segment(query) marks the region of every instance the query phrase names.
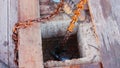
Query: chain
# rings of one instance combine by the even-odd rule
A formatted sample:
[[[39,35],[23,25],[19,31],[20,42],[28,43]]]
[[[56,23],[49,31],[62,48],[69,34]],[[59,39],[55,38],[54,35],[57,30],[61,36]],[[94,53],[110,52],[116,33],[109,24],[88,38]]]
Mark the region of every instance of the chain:
[[[21,28],[26,28],[33,25],[35,23],[42,23],[40,22],[44,23],[44,22],[49,20],[57,15],[60,11],[64,4],[64,0],[61,0],[61,1],[58,5],[56,9],[55,8],[54,12],[49,15],[49,16],[41,18],[31,19],[24,21],[16,23],[13,29],[13,31],[12,38],[16,46],[15,45],[14,53],[16,57],[14,58],[16,59],[14,59],[16,64],[18,65],[18,38],[18,30]],[[80,10],[83,10],[84,8],[84,4],[86,4],[86,0],[82,0],[77,4],[77,8],[78,9],[74,10],[74,14],[72,18],[72,22],[71,20],[70,24],[67,29],[65,36],[63,40],[63,46],[69,38],[71,32],[72,32],[75,25],[75,22],[79,21],[78,20],[79,15],[80,17]]]
[[[77,5],[76,7],[78,8],[75,10],[74,11],[74,15],[72,17],[72,21],[71,21],[69,26],[68,27],[65,35],[61,43],[62,43],[62,49],[69,38],[71,33],[73,32],[73,28],[75,27],[75,22],[79,21],[78,20],[79,15],[80,17],[80,11],[84,9],[84,6],[87,2],[87,0],[81,0]],[[104,68],[103,65],[103,63],[101,62],[100,63],[99,62],[100,68]]]
[[[59,4],[58,3],[57,8],[53,11],[54,12],[49,15],[49,16],[41,18],[31,19],[24,21],[23,21],[16,23],[13,29],[13,31],[12,38],[15,44],[14,54],[15,58],[14,59],[16,65],[18,66],[18,30],[21,28],[26,28],[33,25],[35,23],[42,23],[40,22],[44,23],[44,22],[49,20],[57,15],[60,11],[64,4],[64,0],[61,0]],[[33,24],[33,22],[34,22],[34,23]]]
[[[63,47],[69,38],[70,34],[70,33],[74,32],[73,31],[74,26],[75,28],[75,22],[79,21],[78,20],[79,15],[80,17],[80,11],[84,9],[84,6],[87,2],[87,0],[82,0],[75,6],[77,7],[75,11],[74,9],[74,15],[72,17],[72,21],[71,21],[69,26],[68,27],[65,35],[63,40],[62,41],[62,45]]]

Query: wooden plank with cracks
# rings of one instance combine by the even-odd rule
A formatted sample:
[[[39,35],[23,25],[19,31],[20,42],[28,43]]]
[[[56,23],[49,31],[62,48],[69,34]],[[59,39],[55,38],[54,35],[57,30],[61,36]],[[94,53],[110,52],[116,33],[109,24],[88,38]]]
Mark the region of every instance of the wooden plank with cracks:
[[[19,51],[19,68],[43,68],[43,59],[42,50],[41,35],[40,28],[39,24],[36,24],[32,25],[32,26],[25,29],[20,29],[19,32],[19,41],[18,45]],[[19,5],[18,9],[19,7],[19,21],[23,21],[29,19],[31,19],[39,17],[39,0],[18,0]]]

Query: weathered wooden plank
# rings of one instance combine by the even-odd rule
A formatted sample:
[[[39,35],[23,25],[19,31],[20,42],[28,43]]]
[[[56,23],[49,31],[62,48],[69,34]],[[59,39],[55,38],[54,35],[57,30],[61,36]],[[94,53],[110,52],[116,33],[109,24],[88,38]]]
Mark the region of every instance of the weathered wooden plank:
[[[101,68],[99,64],[100,63],[95,63],[93,64],[86,64],[80,65],[80,68]]]
[[[7,0],[1,0],[0,3],[0,68],[2,68],[6,66],[8,67],[8,45],[7,32],[7,23],[8,19],[7,14],[8,16],[7,10],[8,12],[7,5]]]
[[[9,67],[12,68],[16,68],[16,66],[14,61],[15,55],[14,57],[14,52],[15,46],[12,39],[12,30],[14,26],[15,22],[16,23],[18,19],[18,8],[17,10],[18,6],[18,0],[8,0],[8,11],[9,9],[8,14],[8,28],[7,26],[8,30],[8,34],[9,46],[9,58],[8,56],[9,60]]]
[[[58,67],[53,67],[56,68],[80,68],[80,65],[72,65],[74,66],[70,66]]]
[[[56,68],[101,68],[99,64],[97,63],[93,63],[95,64],[87,64],[75,65],[62,67],[53,67]]]
[[[40,30],[39,24],[36,24],[32,25],[32,26],[25,29],[20,29],[19,32],[19,42],[18,46],[19,52],[19,67],[22,68],[43,68],[43,60],[42,49],[41,38],[41,34],[39,28]],[[19,6],[19,20],[21,21],[25,21],[23,20],[34,18],[39,17],[39,0],[18,0]]]
[[[97,27],[97,31],[99,35],[101,46],[101,50],[103,67],[106,68],[119,68],[120,66],[120,55],[119,51],[120,47],[120,23],[119,25],[120,17],[119,13],[120,9],[120,5],[119,7],[120,1],[118,0],[98,0],[94,1],[92,0],[88,0],[89,6],[91,7],[89,7],[90,9],[93,21],[96,25]]]

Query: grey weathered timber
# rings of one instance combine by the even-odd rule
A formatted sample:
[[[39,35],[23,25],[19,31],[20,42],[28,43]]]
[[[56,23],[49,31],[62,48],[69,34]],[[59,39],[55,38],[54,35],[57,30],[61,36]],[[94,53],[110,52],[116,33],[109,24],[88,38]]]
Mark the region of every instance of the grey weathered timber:
[[[8,15],[7,11],[8,13],[7,4],[7,0],[1,0],[0,3],[0,68],[3,68],[8,65],[8,42],[7,37],[8,33],[7,35],[8,31],[7,33],[8,29],[6,28],[9,26],[7,24],[8,20],[7,15]]]
[[[102,49],[101,50],[102,59],[103,67],[106,68],[120,68],[120,51],[119,53],[120,45],[120,22],[119,24],[120,20],[120,13],[119,15],[120,9],[120,0],[98,0],[92,1],[94,0],[88,0],[88,2],[90,10],[92,17],[93,23],[95,23],[97,27],[97,30],[101,45]]]
[[[0,68],[8,67],[13,68],[15,68],[14,57],[14,45],[11,37],[12,33],[12,29],[15,22],[16,24],[17,18],[17,4],[18,6],[17,1],[13,0],[5,0],[3,1],[4,0],[0,1],[0,11],[1,9],[0,13],[1,17],[0,15],[0,62],[1,66],[0,64],[1,67]]]
[[[120,55],[119,51],[120,47],[120,22],[119,24],[120,18],[120,13],[119,15],[120,9],[120,0],[88,0],[89,7],[91,14],[92,18],[92,22],[96,25],[97,31],[96,29],[100,42],[101,46],[102,50],[101,48],[102,61],[104,68],[120,68]],[[14,68],[16,67],[14,63],[14,46],[15,46],[13,42],[11,37],[12,33],[12,29],[14,25],[17,21],[17,8],[18,4],[17,1],[19,0],[0,0],[0,68],[8,68],[8,66],[12,68]],[[89,65],[81,65],[76,67],[80,68],[78,67],[85,68],[98,68],[97,64],[94,64],[92,67],[92,64],[87,64]],[[51,36],[58,35],[56,34],[52,35],[49,36]],[[74,68],[74,66],[70,66],[72,67]],[[70,67],[65,67],[68,68]],[[46,0],[42,0],[44,1]],[[60,29],[59,27],[58,29]]]
[[[8,0],[8,17],[7,15],[8,19],[8,23],[7,21],[8,27],[7,26],[8,30],[8,37],[7,35],[9,42],[9,51],[8,49],[9,53],[8,51],[9,55],[8,59],[9,57],[9,67],[12,68],[16,68],[16,63],[15,65],[14,58],[15,58],[14,53],[15,45],[12,39],[12,32],[13,34],[12,30],[14,26],[15,22],[16,24],[18,20],[18,0]]]

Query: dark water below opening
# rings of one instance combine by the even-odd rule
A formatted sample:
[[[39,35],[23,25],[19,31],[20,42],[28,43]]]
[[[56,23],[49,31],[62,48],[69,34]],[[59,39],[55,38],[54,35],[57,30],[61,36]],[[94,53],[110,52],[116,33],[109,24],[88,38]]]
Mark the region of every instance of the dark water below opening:
[[[53,52],[56,46],[57,47],[58,46],[58,42],[59,42],[64,38],[62,37],[56,37],[52,38],[42,39],[42,43],[43,55],[44,62],[48,61],[49,60],[56,60],[51,54],[52,50]],[[66,53],[62,55],[65,56],[72,58],[71,59],[75,58],[74,59],[80,58],[80,56],[78,46],[77,38],[77,34],[73,35],[71,35],[69,39],[65,45],[65,49],[67,49]]]

